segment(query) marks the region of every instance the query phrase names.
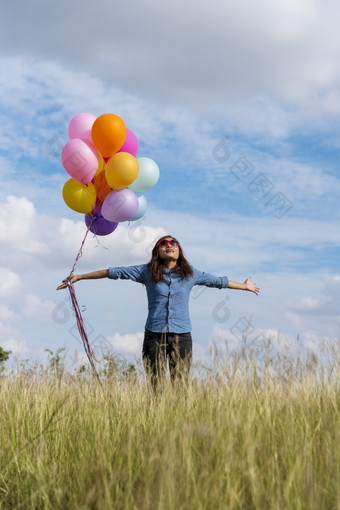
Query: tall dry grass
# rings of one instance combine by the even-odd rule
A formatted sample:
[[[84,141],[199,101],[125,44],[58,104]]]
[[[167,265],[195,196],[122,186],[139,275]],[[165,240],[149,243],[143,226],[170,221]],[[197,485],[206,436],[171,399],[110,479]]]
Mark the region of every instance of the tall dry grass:
[[[253,355],[235,355],[224,357],[214,352],[209,370],[202,368],[200,376],[195,375],[186,388],[168,384],[155,396],[139,373],[119,374],[112,372],[103,379],[103,387],[94,379],[62,371],[24,370],[0,378],[0,509],[139,509],[278,509],[304,509],[309,510],[340,509],[340,395],[339,388],[340,364],[336,356],[323,365],[316,357],[304,360],[284,357],[259,361]]]

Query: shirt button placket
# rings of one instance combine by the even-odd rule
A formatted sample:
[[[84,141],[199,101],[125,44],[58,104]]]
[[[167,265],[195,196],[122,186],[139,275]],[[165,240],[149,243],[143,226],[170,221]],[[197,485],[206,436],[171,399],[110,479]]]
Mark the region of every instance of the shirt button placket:
[[[169,278],[169,296],[168,307],[169,331],[171,331],[171,322],[172,318],[171,314],[172,306],[171,307],[172,301],[172,280],[173,279]]]

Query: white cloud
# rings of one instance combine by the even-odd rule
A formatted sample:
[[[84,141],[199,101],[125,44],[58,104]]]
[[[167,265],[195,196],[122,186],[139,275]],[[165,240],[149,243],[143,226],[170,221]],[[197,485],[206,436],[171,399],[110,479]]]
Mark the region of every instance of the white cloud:
[[[95,16],[90,1],[83,1],[81,18],[77,6],[64,1],[55,5],[39,1],[29,5],[21,0],[16,8],[6,6],[0,40],[11,56],[18,54],[40,56],[69,65],[73,68],[90,70],[91,75],[110,81],[131,92],[138,91],[146,96],[189,103],[201,107],[207,104],[225,105],[260,90],[270,95],[301,101],[339,77],[338,57],[340,44],[336,22],[340,7],[334,2],[326,4],[320,0],[297,2],[243,1],[233,4],[215,0],[207,4],[188,1],[185,5],[177,0],[165,7],[154,1],[142,4],[136,1],[120,5],[97,2]],[[62,25],[65,29],[58,34],[53,27]],[[11,28],[15,25],[21,36],[17,38]],[[47,94],[41,98],[43,103],[48,98]],[[33,21],[27,26],[28,16]],[[75,84],[69,79],[70,89]],[[32,16],[32,10],[40,14]],[[19,8],[21,16],[16,16]],[[68,33],[66,40],[63,33]]]
[[[3,349],[7,351],[11,351],[12,355],[19,355],[24,354],[28,352],[28,349],[25,341],[13,339],[9,339],[9,340],[2,341],[1,345]]]
[[[4,110],[8,110],[9,114],[3,113],[1,118],[0,135],[0,148],[9,153],[14,161],[20,156],[37,158],[46,157],[53,163],[58,163],[61,170],[60,155],[64,144],[68,141],[67,126],[72,117],[83,110],[98,115],[111,111],[121,116],[129,128],[133,130],[147,152],[139,155],[152,156],[147,153],[148,147],[152,147],[154,157],[166,146],[163,134],[165,130],[173,134],[180,128],[180,136],[197,131],[192,113],[177,106],[162,105],[161,110],[151,101],[145,101],[138,95],[132,95],[124,91],[112,82],[106,83],[89,72],[81,72],[66,68],[56,62],[18,57],[11,59],[4,57],[0,59],[2,71],[0,79],[0,95]],[[8,84],[14,74],[16,78],[16,83],[20,83],[19,87],[9,88]],[[29,127],[23,129],[22,124]]]
[[[3,322],[0,322],[0,346],[6,350],[10,350],[13,354],[17,354],[24,353],[28,351],[27,347],[26,342],[23,338],[26,336],[20,332],[20,321],[15,322],[15,327],[13,327],[12,320],[13,319],[12,314],[9,318],[6,312],[4,317],[2,317]]]
[[[111,337],[108,337],[108,342],[111,347],[116,350],[120,353],[124,355],[134,355],[140,357],[141,353],[144,334],[140,333],[122,334],[117,333]]]
[[[9,336],[15,336],[17,332],[15,330],[12,325],[5,321],[4,322],[0,322],[0,338],[3,339],[7,338]]]
[[[55,308],[55,303],[50,300],[44,300],[33,294],[29,294],[25,296],[23,307],[23,312],[24,316],[28,318],[33,318],[45,322],[51,320],[52,312]]]
[[[260,360],[266,354],[274,360],[278,354],[289,357],[296,358],[298,355],[304,357],[312,352],[320,359],[332,360],[336,346],[338,342],[335,337],[331,338],[324,336],[323,337],[310,330],[305,330],[302,334],[294,335],[277,330],[268,328],[252,328],[249,324],[247,331],[242,335],[241,327],[238,329],[223,329],[219,327],[215,327],[211,334],[211,340],[222,354],[245,351],[246,353],[255,352]],[[246,324],[242,324],[242,329]]]
[[[18,318],[18,315],[11,309],[5,305],[0,305],[0,320],[4,320],[5,321],[9,320],[13,321],[13,320]]]
[[[19,275],[9,269],[4,267],[0,267],[0,298],[10,299],[17,294],[20,289],[21,285],[21,280]]]
[[[37,223],[37,214],[33,203],[25,197],[8,196],[6,201],[2,206],[0,212],[0,240],[4,247],[20,252],[29,253],[48,253],[48,246],[43,242],[36,239],[39,235],[39,231]]]
[[[46,147],[47,142],[63,131],[53,150],[66,141],[66,121],[81,111],[91,111],[96,114],[112,110],[123,117],[145,144],[165,149],[164,137],[178,133],[191,146],[202,147],[201,132],[213,132],[219,124],[229,131],[240,129],[245,133],[261,133],[267,139],[288,135],[303,125],[304,131],[316,125],[323,130],[333,130],[323,119],[336,120],[340,103],[337,91],[340,78],[339,54],[340,44],[336,22],[339,12],[338,4],[318,1],[278,2],[245,0],[234,5],[215,0],[209,4],[197,4],[191,0],[184,5],[177,0],[163,8],[153,0],[142,6],[137,1],[121,6],[109,5],[102,0],[96,4],[97,13],[106,13],[101,19],[93,18],[92,4],[83,1],[81,19],[76,6],[63,1],[56,6],[39,1],[29,6],[21,0],[18,5],[22,16],[18,19],[16,10],[6,7],[0,34],[3,47],[10,48],[9,53],[1,59],[0,87],[2,100],[12,113],[10,117],[4,116],[0,136],[0,145],[4,150],[13,147],[12,155],[16,158],[18,153],[38,157]],[[54,31],[58,19],[71,36],[68,40]],[[25,11],[31,16],[36,9],[39,14],[28,26],[25,20]],[[17,38],[10,28],[14,22],[22,37]],[[137,23],[131,18],[131,12],[135,12]],[[203,146],[209,146],[209,136]],[[67,9],[67,20],[62,13]],[[195,134],[197,144],[190,135]]]
[[[340,275],[334,275],[325,282],[323,288],[323,292],[321,296],[305,296],[298,301],[288,300],[286,301],[286,305],[289,310],[295,313],[300,314],[328,316],[336,316],[340,318],[339,304],[340,298]]]

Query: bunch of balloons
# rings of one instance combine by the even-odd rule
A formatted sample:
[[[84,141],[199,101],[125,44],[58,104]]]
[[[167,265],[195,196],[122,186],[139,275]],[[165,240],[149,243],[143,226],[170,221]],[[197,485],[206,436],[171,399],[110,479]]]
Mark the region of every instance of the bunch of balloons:
[[[153,160],[147,157],[136,158],[138,150],[138,141],[136,135],[126,127],[125,123],[119,116],[109,113],[103,114],[97,117],[89,113],[80,113],[71,119],[68,128],[68,134],[70,139],[63,148],[61,156],[63,167],[71,177],[65,184],[62,192],[63,198],[68,207],[75,211],[85,215],[85,222],[90,231],[98,235],[108,235],[116,229],[119,222],[134,221],[140,218],[145,214],[147,207],[147,202],[143,192],[153,187],[159,179],[159,167]]]

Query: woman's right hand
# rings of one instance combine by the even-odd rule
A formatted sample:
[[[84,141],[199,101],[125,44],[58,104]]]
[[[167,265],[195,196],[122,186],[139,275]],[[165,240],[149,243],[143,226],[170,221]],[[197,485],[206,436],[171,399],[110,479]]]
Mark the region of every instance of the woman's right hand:
[[[66,278],[63,280],[62,279],[62,284],[58,286],[56,290],[60,290],[65,288],[68,286],[68,282],[72,283],[72,284],[76,282],[81,279],[81,275],[75,275],[71,274]]]

